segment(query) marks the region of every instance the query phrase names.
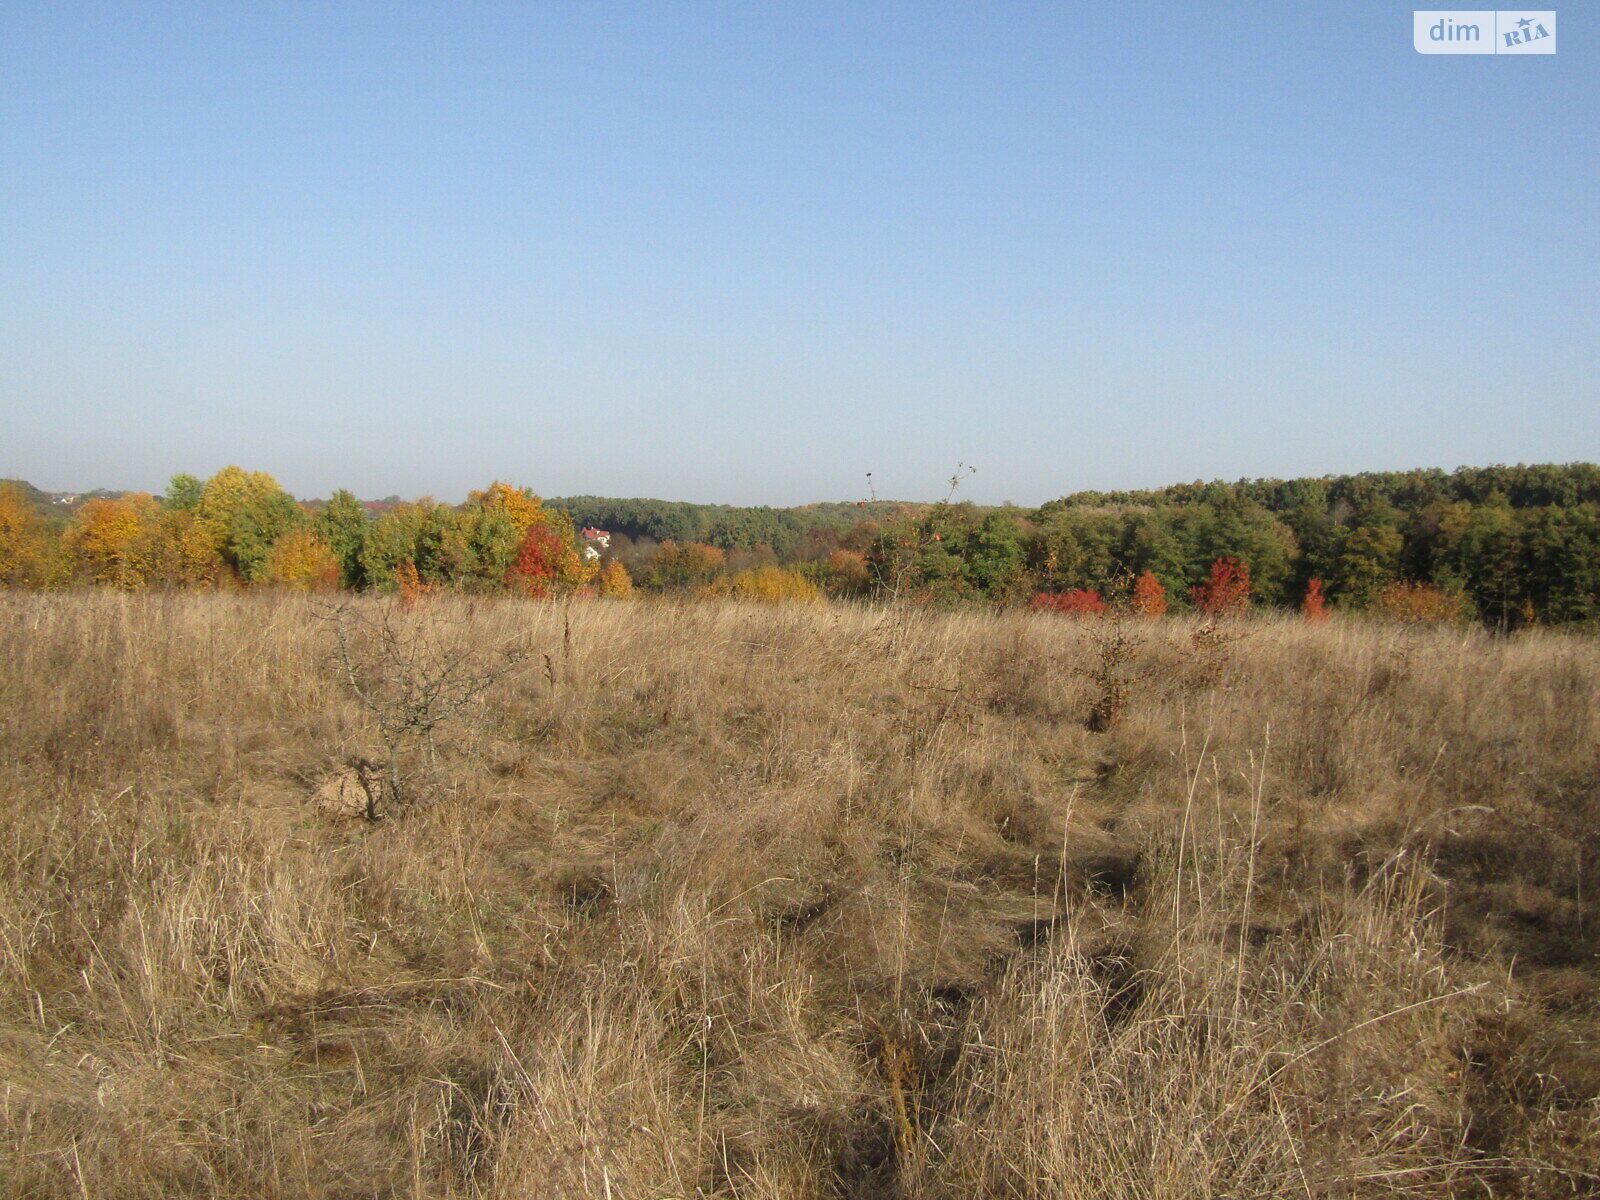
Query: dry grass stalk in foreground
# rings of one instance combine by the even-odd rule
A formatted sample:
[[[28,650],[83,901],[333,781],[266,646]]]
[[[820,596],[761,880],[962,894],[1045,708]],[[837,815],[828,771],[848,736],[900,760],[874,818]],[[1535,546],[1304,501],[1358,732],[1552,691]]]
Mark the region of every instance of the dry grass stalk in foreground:
[[[403,818],[374,824],[322,812],[309,797],[351,758],[383,758],[383,728],[343,678],[329,628],[307,601],[258,595],[82,595],[0,597],[0,800],[8,835],[0,854],[0,1192],[30,1197],[809,1197],[1586,1196],[1600,1188],[1594,883],[1600,810],[1600,647],[1579,638],[1259,621],[1213,670],[1195,671],[1183,623],[1144,630],[1125,670],[1144,676],[1107,732],[1090,732],[1096,650],[1084,625],[1032,616],[631,604],[553,607],[437,598],[405,615],[482,650],[527,645],[534,653],[440,723]]]

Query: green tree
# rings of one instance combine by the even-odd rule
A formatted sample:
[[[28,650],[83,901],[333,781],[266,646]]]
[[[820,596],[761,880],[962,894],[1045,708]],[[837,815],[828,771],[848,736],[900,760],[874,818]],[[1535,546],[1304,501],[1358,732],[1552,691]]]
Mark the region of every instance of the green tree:
[[[1204,579],[1217,559],[1234,558],[1248,564],[1254,592],[1269,602],[1293,602],[1299,598],[1294,592],[1293,565],[1298,549],[1293,531],[1259,502],[1235,495],[1223,495],[1200,507],[1190,529],[1191,563],[1193,570],[1191,578]]]
[[[1036,532],[1030,561],[1042,589],[1053,593],[1094,589],[1102,586],[1117,573],[1123,522],[1118,513],[1109,510],[1072,507],[1051,508],[1047,505],[1035,515]]]
[[[194,511],[202,526],[207,530],[223,560],[249,583],[265,579],[267,558],[275,541],[288,530],[307,521],[304,511],[270,474],[262,472],[246,472],[236,466],[226,467],[206,482]]]
[[[1123,564],[1131,573],[1149,572],[1168,596],[1183,597],[1190,582],[1189,556],[1180,537],[1173,506],[1162,506],[1131,511],[1125,523],[1120,556]]]
[[[1025,589],[1023,574],[1026,554],[1021,530],[1013,517],[1000,510],[987,515],[966,543],[963,575],[969,585],[992,598],[1014,598]]]
[[[203,482],[195,476],[187,473],[179,473],[171,477],[166,491],[161,499],[165,507],[179,511],[194,511],[199,507],[205,486]]]
[[[1584,504],[1566,508],[1546,507],[1524,511],[1520,544],[1522,559],[1519,570],[1526,598],[1531,601],[1540,619],[1557,622],[1587,622],[1600,620],[1600,504]]]
[[[1384,587],[1396,579],[1403,540],[1398,530],[1388,524],[1359,524],[1347,531],[1340,540],[1333,573],[1340,602],[1349,607],[1358,609],[1372,607]]]
[[[368,533],[360,557],[368,586],[388,590],[397,586],[397,571],[407,563],[414,567],[421,582],[432,585],[452,583],[450,555],[445,552],[456,536],[457,515],[454,510],[429,498],[414,502],[400,503],[381,514]]]
[[[316,515],[313,524],[316,532],[332,551],[339,563],[343,587],[364,589],[369,581],[361,558],[373,523],[364,505],[349,490],[339,489]]]

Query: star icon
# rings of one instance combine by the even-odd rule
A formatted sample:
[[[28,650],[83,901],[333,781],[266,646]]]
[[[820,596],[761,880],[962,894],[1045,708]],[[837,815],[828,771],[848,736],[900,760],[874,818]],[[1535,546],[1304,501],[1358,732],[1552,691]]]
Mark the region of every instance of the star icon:
[[[1531,19],[1525,17],[1518,21],[1519,26],[1525,30],[1530,25],[1533,23]]]

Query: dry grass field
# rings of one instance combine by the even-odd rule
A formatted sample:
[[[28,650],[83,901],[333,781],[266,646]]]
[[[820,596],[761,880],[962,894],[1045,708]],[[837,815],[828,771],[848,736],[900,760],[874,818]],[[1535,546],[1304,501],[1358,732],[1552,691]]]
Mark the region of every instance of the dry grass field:
[[[523,1200],[1113,1198],[1600,1195],[1600,647],[1592,638],[1260,619],[1210,637],[1181,620],[1115,626],[1043,616],[697,604],[430,601],[407,613],[376,599],[333,612],[307,599],[257,594],[144,596],[0,595],[0,1193],[8,1197],[499,1198]],[[1092,733],[1109,676],[1128,690],[1118,721]]]

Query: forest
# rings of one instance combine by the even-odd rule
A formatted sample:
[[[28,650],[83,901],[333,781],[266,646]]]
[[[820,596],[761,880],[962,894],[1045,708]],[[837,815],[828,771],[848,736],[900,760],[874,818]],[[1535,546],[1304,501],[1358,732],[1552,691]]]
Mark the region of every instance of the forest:
[[[1032,509],[958,502],[894,503],[874,498],[779,509],[586,496],[542,499],[531,489],[497,482],[458,505],[428,499],[363,501],[344,489],[323,500],[297,501],[269,474],[230,466],[208,478],[176,475],[162,495],[105,492],[53,498],[21,481],[0,481],[0,586],[45,589],[96,584],[128,590],[255,585],[291,588],[615,598],[652,593],[789,601],[834,597],[1018,606],[1090,616],[1122,601],[1148,614],[1251,604],[1321,615],[1329,609],[1423,621],[1478,621],[1497,629],[1600,621],[1600,465],[1578,463],[1418,470],[1309,478],[1197,482],[1141,491],[1076,492]],[[604,542],[582,538],[585,528],[609,533]]]

